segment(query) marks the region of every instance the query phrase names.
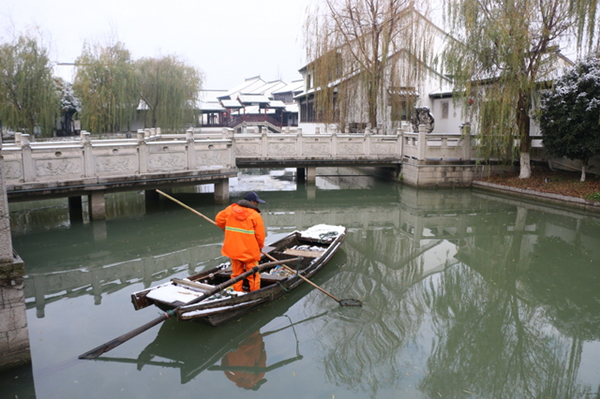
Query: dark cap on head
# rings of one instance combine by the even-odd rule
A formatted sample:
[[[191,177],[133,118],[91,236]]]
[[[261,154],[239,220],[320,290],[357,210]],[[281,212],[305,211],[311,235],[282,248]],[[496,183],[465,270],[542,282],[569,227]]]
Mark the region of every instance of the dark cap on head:
[[[259,198],[259,196],[254,192],[248,192],[245,197],[246,200],[261,203],[265,203],[267,202]]]

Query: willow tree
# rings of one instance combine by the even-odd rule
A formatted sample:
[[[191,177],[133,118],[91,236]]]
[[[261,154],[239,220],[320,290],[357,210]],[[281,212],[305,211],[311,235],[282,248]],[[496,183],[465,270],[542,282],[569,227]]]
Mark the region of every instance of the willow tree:
[[[119,42],[109,46],[85,44],[82,54],[76,61],[77,71],[73,87],[75,94],[81,101],[81,111],[80,116],[83,128],[95,133],[128,130],[130,123],[135,116],[139,101],[139,95],[134,62],[129,51]]]
[[[591,44],[595,31],[596,0],[445,0],[445,14],[450,27],[450,34],[458,40],[449,43],[444,56],[446,73],[454,78],[456,98],[462,101],[469,117],[478,116],[477,131],[480,138],[482,154],[486,159],[494,158],[512,161],[518,151],[520,159],[520,178],[531,177],[530,155],[531,143],[530,129],[532,108],[535,104],[540,83],[549,81],[561,64],[561,47],[570,44],[578,48]],[[517,150],[514,145],[515,141],[519,143]]]
[[[0,45],[0,120],[3,127],[23,131],[33,135],[36,126],[41,127],[42,133],[48,136],[52,132],[54,120],[59,112],[59,98],[53,78],[52,66],[48,54],[48,50],[39,44],[36,38],[22,34],[13,42]]]
[[[353,118],[367,121],[373,127],[390,116],[384,104],[390,104],[390,98],[407,89],[414,95],[432,49],[430,40],[427,36],[428,25],[423,16],[416,11],[413,0],[323,0],[324,12],[318,7],[309,14],[305,25],[307,56],[310,62],[306,68],[309,90],[313,89],[317,119],[322,122],[344,124]]]
[[[138,74],[139,90],[141,98],[147,107],[151,127],[157,127],[175,129],[181,129],[187,124],[194,124],[195,103],[202,84],[202,77],[200,72],[195,68],[186,64],[182,61],[173,56],[165,56],[161,58],[144,58],[137,61],[136,65]]]

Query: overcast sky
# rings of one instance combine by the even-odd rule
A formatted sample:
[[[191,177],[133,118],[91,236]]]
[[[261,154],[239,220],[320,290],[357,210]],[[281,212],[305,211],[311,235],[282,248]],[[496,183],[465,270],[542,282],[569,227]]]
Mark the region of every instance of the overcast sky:
[[[113,38],[123,42],[134,58],[176,55],[189,64],[195,66],[204,73],[206,89],[228,89],[242,82],[247,78],[259,75],[266,81],[281,80],[287,83],[300,78],[298,70],[304,63],[303,36],[302,27],[306,17],[306,7],[311,0],[97,0],[0,0],[0,36],[3,42],[10,40],[15,35],[37,26],[48,45],[54,62],[73,62],[80,55],[84,41],[105,44],[111,43]]]

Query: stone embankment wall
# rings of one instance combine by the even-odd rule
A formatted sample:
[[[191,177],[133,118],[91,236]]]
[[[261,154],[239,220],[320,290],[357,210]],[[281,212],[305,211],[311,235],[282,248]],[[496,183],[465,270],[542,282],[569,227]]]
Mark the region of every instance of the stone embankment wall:
[[[26,314],[26,308],[23,287],[24,265],[21,259],[13,252],[10,225],[9,213],[4,174],[3,159],[0,155],[0,369],[27,363],[31,360],[30,353]]]

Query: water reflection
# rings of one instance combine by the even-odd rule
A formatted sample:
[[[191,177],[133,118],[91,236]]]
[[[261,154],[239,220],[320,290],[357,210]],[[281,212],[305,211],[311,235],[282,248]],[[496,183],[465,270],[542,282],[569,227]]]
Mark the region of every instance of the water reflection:
[[[316,276],[315,282],[339,298],[357,298],[366,305],[362,308],[343,308],[322,293],[303,286],[261,310],[219,329],[183,323],[165,323],[138,347],[133,343],[102,361],[118,366],[101,371],[111,373],[132,372],[126,367],[136,364],[139,380],[163,393],[177,385],[209,384],[220,374],[222,383],[207,394],[234,395],[254,386],[264,396],[315,397],[395,397],[408,394],[417,397],[465,397],[472,394],[484,397],[583,397],[597,395],[600,365],[597,354],[600,337],[600,291],[596,288],[600,277],[600,217],[555,207],[467,190],[421,190],[369,181],[369,190],[306,188],[267,192],[263,214],[270,238],[319,223],[344,224],[349,232],[342,251]],[[17,229],[13,241],[28,267],[27,306],[37,312],[28,320],[33,331],[69,304],[83,308],[90,314],[86,331],[102,328],[107,340],[128,330],[127,319],[110,328],[100,324],[128,302],[128,293],[168,279],[194,273],[220,263],[221,232],[175,204],[162,201],[139,214],[106,220],[99,235],[90,224],[64,225],[59,217],[51,233],[25,227]],[[211,218],[222,208],[211,204],[211,193],[179,193],[178,198]],[[156,367],[179,369],[178,384],[163,380],[159,388],[148,377]],[[32,341],[33,364],[53,364],[44,343]],[[79,350],[62,356],[72,357],[100,343],[73,336]],[[291,363],[300,380],[289,380]],[[50,383],[40,378],[37,383],[49,390]],[[60,322],[80,326],[65,316]],[[300,381],[301,389],[289,389]],[[81,393],[74,387],[71,397]]]
[[[264,378],[267,358],[263,338],[258,330],[244,340],[236,349],[225,354],[221,360],[221,368],[224,372],[226,377],[233,382],[239,387],[247,389],[258,390],[263,383],[267,382]]]
[[[270,372],[302,359],[298,338],[294,326],[316,319],[322,315],[313,316],[293,323],[289,316],[282,314],[299,299],[299,294],[290,294],[283,302],[283,306],[277,308],[269,306],[266,312],[254,313],[247,318],[243,329],[223,329],[217,334],[213,327],[199,325],[195,323],[179,323],[172,321],[163,323],[153,341],[145,347],[135,359],[114,357],[104,355],[96,360],[103,362],[136,364],[138,372],[147,367],[173,368],[180,370],[180,384],[187,384],[206,371],[221,371],[227,379],[239,388],[257,390],[268,381],[265,376]],[[285,358],[267,364],[267,354],[266,343],[273,339],[287,342],[287,348],[276,348],[277,353],[284,352]]]

